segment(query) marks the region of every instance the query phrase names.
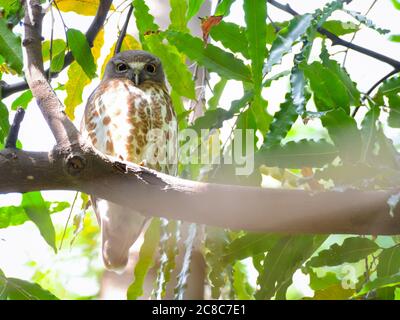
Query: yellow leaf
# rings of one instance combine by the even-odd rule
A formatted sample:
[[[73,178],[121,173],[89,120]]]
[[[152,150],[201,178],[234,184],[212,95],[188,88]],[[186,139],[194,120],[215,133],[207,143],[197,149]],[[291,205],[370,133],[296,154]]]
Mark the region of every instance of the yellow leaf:
[[[336,284],[325,289],[317,291],[315,293],[313,300],[346,300],[350,298],[354,293],[354,289],[344,289],[341,284]]]
[[[74,113],[77,106],[82,103],[82,95],[84,87],[90,83],[91,81],[77,62],[73,62],[68,70],[68,80],[65,87],[67,94],[66,99],[63,101],[66,107],[65,111],[68,117],[73,121],[75,117]],[[101,49],[104,43],[104,31],[105,30],[101,29],[94,41],[93,49],[91,49],[95,60],[97,60],[100,56]]]
[[[121,46],[121,51],[132,50],[140,50],[142,49],[141,45],[134,37],[130,35],[126,35]],[[111,58],[113,57],[116,44],[116,42],[112,47],[103,64],[101,70],[101,76],[103,76],[105,69],[106,65]]]
[[[55,1],[60,11],[67,12],[75,12],[81,15],[92,16],[96,14],[99,4],[100,0],[57,0]],[[111,6],[110,10],[115,10],[114,6]]]

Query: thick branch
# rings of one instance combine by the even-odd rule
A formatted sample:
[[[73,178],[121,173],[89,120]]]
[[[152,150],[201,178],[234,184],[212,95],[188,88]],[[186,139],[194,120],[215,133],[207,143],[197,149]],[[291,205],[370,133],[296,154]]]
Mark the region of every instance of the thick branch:
[[[393,66],[396,70],[400,70],[400,61],[396,60],[374,51],[360,46],[352,43],[348,41],[342,39],[334,34],[323,28],[319,28],[318,31],[320,34],[324,35],[331,40],[333,45],[340,45],[361,53]],[[298,16],[300,14],[294,10],[289,4],[284,5],[275,0],[267,0],[270,4],[294,16]]]
[[[386,201],[391,193],[382,191],[365,192],[353,190],[343,191],[331,191],[312,193],[300,190],[285,190],[211,184],[189,181],[152,171],[135,165],[112,161],[92,152],[84,153],[85,168],[76,176],[70,174],[70,161],[66,161],[62,153],[36,153],[8,149],[0,152],[0,193],[13,192],[23,192],[35,190],[78,190],[128,207],[150,216],[159,216],[227,228],[263,232],[273,232],[297,234],[301,233],[400,234],[400,213],[397,209],[392,218]]]
[[[88,42],[91,47],[95,38],[103,26],[105,20],[108,12],[112,3],[112,0],[101,0],[96,15],[88,29],[85,35]],[[11,95],[20,91],[28,89],[29,87],[26,81],[22,81],[17,83],[11,84],[1,83],[1,95],[3,99]],[[62,70],[71,64],[75,60],[71,52],[68,52],[65,56],[64,60],[64,64]],[[51,73],[50,75],[52,78],[57,77],[59,73]],[[50,72],[48,68],[45,73],[47,74]]]

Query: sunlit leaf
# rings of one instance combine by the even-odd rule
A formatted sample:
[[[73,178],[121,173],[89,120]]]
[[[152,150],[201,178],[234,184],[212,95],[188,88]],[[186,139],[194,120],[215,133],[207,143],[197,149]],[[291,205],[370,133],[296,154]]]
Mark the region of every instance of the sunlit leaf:
[[[380,109],[376,106],[372,106],[365,116],[362,122],[361,126],[362,148],[361,159],[363,162],[367,161],[369,156],[373,153],[374,144],[376,140],[377,132],[377,122],[379,118],[380,113]]]
[[[340,36],[353,33],[359,30],[359,26],[351,22],[346,22],[335,20],[330,20],[325,22],[322,26],[325,29],[334,34],[338,36]]]
[[[144,35],[152,32],[156,32],[159,28],[159,27],[154,21],[154,17],[150,14],[149,9],[144,0],[133,0],[134,14],[136,22],[136,25],[139,31],[139,35],[141,40],[143,40]]]
[[[70,11],[77,13],[81,15],[90,16],[94,16],[96,13],[100,3],[100,0],[56,0],[57,7],[62,11],[67,12],[72,12]],[[114,10],[114,6],[111,6],[110,10]]]
[[[188,31],[187,24],[187,19],[186,14],[188,10],[188,5],[187,1],[177,0],[170,0],[170,5],[171,9],[170,14],[170,20],[171,22],[169,28],[172,30],[180,31],[184,32]],[[190,0],[189,3],[191,2]],[[199,1],[194,1],[197,2]],[[192,6],[191,9],[193,8]]]
[[[232,4],[235,0],[221,0],[218,4],[218,5],[215,11],[215,15],[219,16],[220,15],[226,16],[229,15],[230,11],[230,8]]]
[[[12,104],[11,107],[12,110],[17,110],[18,107],[23,107],[21,108],[26,109],[33,97],[31,90],[26,90],[28,91],[23,92],[20,96],[15,99]]]
[[[143,244],[140,249],[139,255],[139,259],[135,267],[134,274],[134,280],[129,287],[127,293],[127,300],[135,300],[143,295],[143,285],[147,274],[149,270],[154,264],[154,257],[159,243],[160,235],[160,219],[156,218],[153,218],[150,225],[146,231],[144,236],[144,240]]]
[[[245,266],[242,262],[238,261],[237,260],[233,267],[233,286],[235,293],[236,296],[238,300],[251,300],[255,298],[253,296],[254,290],[250,285],[248,282],[247,275],[248,274],[247,270]]]
[[[219,104],[220,99],[227,83],[227,80],[223,78],[221,78],[219,82],[216,83],[212,91],[213,91],[213,95],[208,101],[209,109],[212,110],[217,108]]]
[[[361,23],[374,30],[381,34],[386,34],[390,32],[390,30],[384,29],[376,26],[373,21],[369,19],[365,16],[357,12],[349,10],[343,10]]]
[[[350,263],[357,262],[378,250],[379,246],[375,242],[371,240],[366,238],[356,237],[346,238],[341,245],[336,244],[336,243],[332,245],[327,249],[321,251],[307,263],[307,267],[335,266],[340,265],[344,263]]]
[[[9,113],[6,105],[0,100],[0,143],[3,143],[5,140],[8,134],[10,126],[9,121]]]
[[[379,256],[379,262],[377,268],[377,279],[383,278],[392,277],[399,274],[400,270],[400,249],[397,245],[383,250]],[[394,299],[394,288],[392,287],[380,289],[377,292],[378,298],[387,300],[388,299]],[[398,282],[400,279],[392,279],[393,282]],[[387,284],[386,280],[384,280],[383,283]],[[381,284],[383,282],[377,282]]]
[[[171,43],[177,47],[179,51],[187,55],[191,60],[195,61],[204,66],[211,71],[218,73],[221,77],[229,79],[234,79],[242,81],[251,82],[251,75],[250,70],[246,67],[242,61],[236,58],[230,53],[223,50],[213,45],[209,44],[205,47],[203,41],[200,39],[184,33],[176,32],[167,32],[167,37],[170,43]]]
[[[5,59],[5,60],[16,72],[21,73],[23,65],[23,58],[22,54],[21,41],[20,37],[13,33],[7,26],[7,21],[0,17],[0,53]]]
[[[188,4],[188,8],[186,18],[187,22],[188,21],[196,15],[196,13],[198,13],[201,7],[204,2],[204,0],[190,0]]]

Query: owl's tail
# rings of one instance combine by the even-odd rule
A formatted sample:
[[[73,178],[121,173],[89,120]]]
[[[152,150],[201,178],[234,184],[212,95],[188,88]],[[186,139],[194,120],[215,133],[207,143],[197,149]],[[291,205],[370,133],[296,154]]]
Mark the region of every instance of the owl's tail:
[[[137,212],[108,201],[100,199],[93,199],[96,214],[101,225],[102,241],[102,254],[105,267],[110,270],[115,271],[122,271],[125,267],[128,261],[130,248],[139,236],[144,226],[147,219]]]

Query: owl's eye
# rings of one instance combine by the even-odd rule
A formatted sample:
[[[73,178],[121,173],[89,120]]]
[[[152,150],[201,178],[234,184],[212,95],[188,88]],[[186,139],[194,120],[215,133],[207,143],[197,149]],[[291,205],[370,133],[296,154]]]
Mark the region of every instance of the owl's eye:
[[[116,65],[116,70],[119,72],[123,72],[127,70],[128,69],[127,65],[123,63],[120,63]]]
[[[147,72],[152,74],[156,72],[156,66],[153,64],[147,64],[145,67],[145,69]]]

